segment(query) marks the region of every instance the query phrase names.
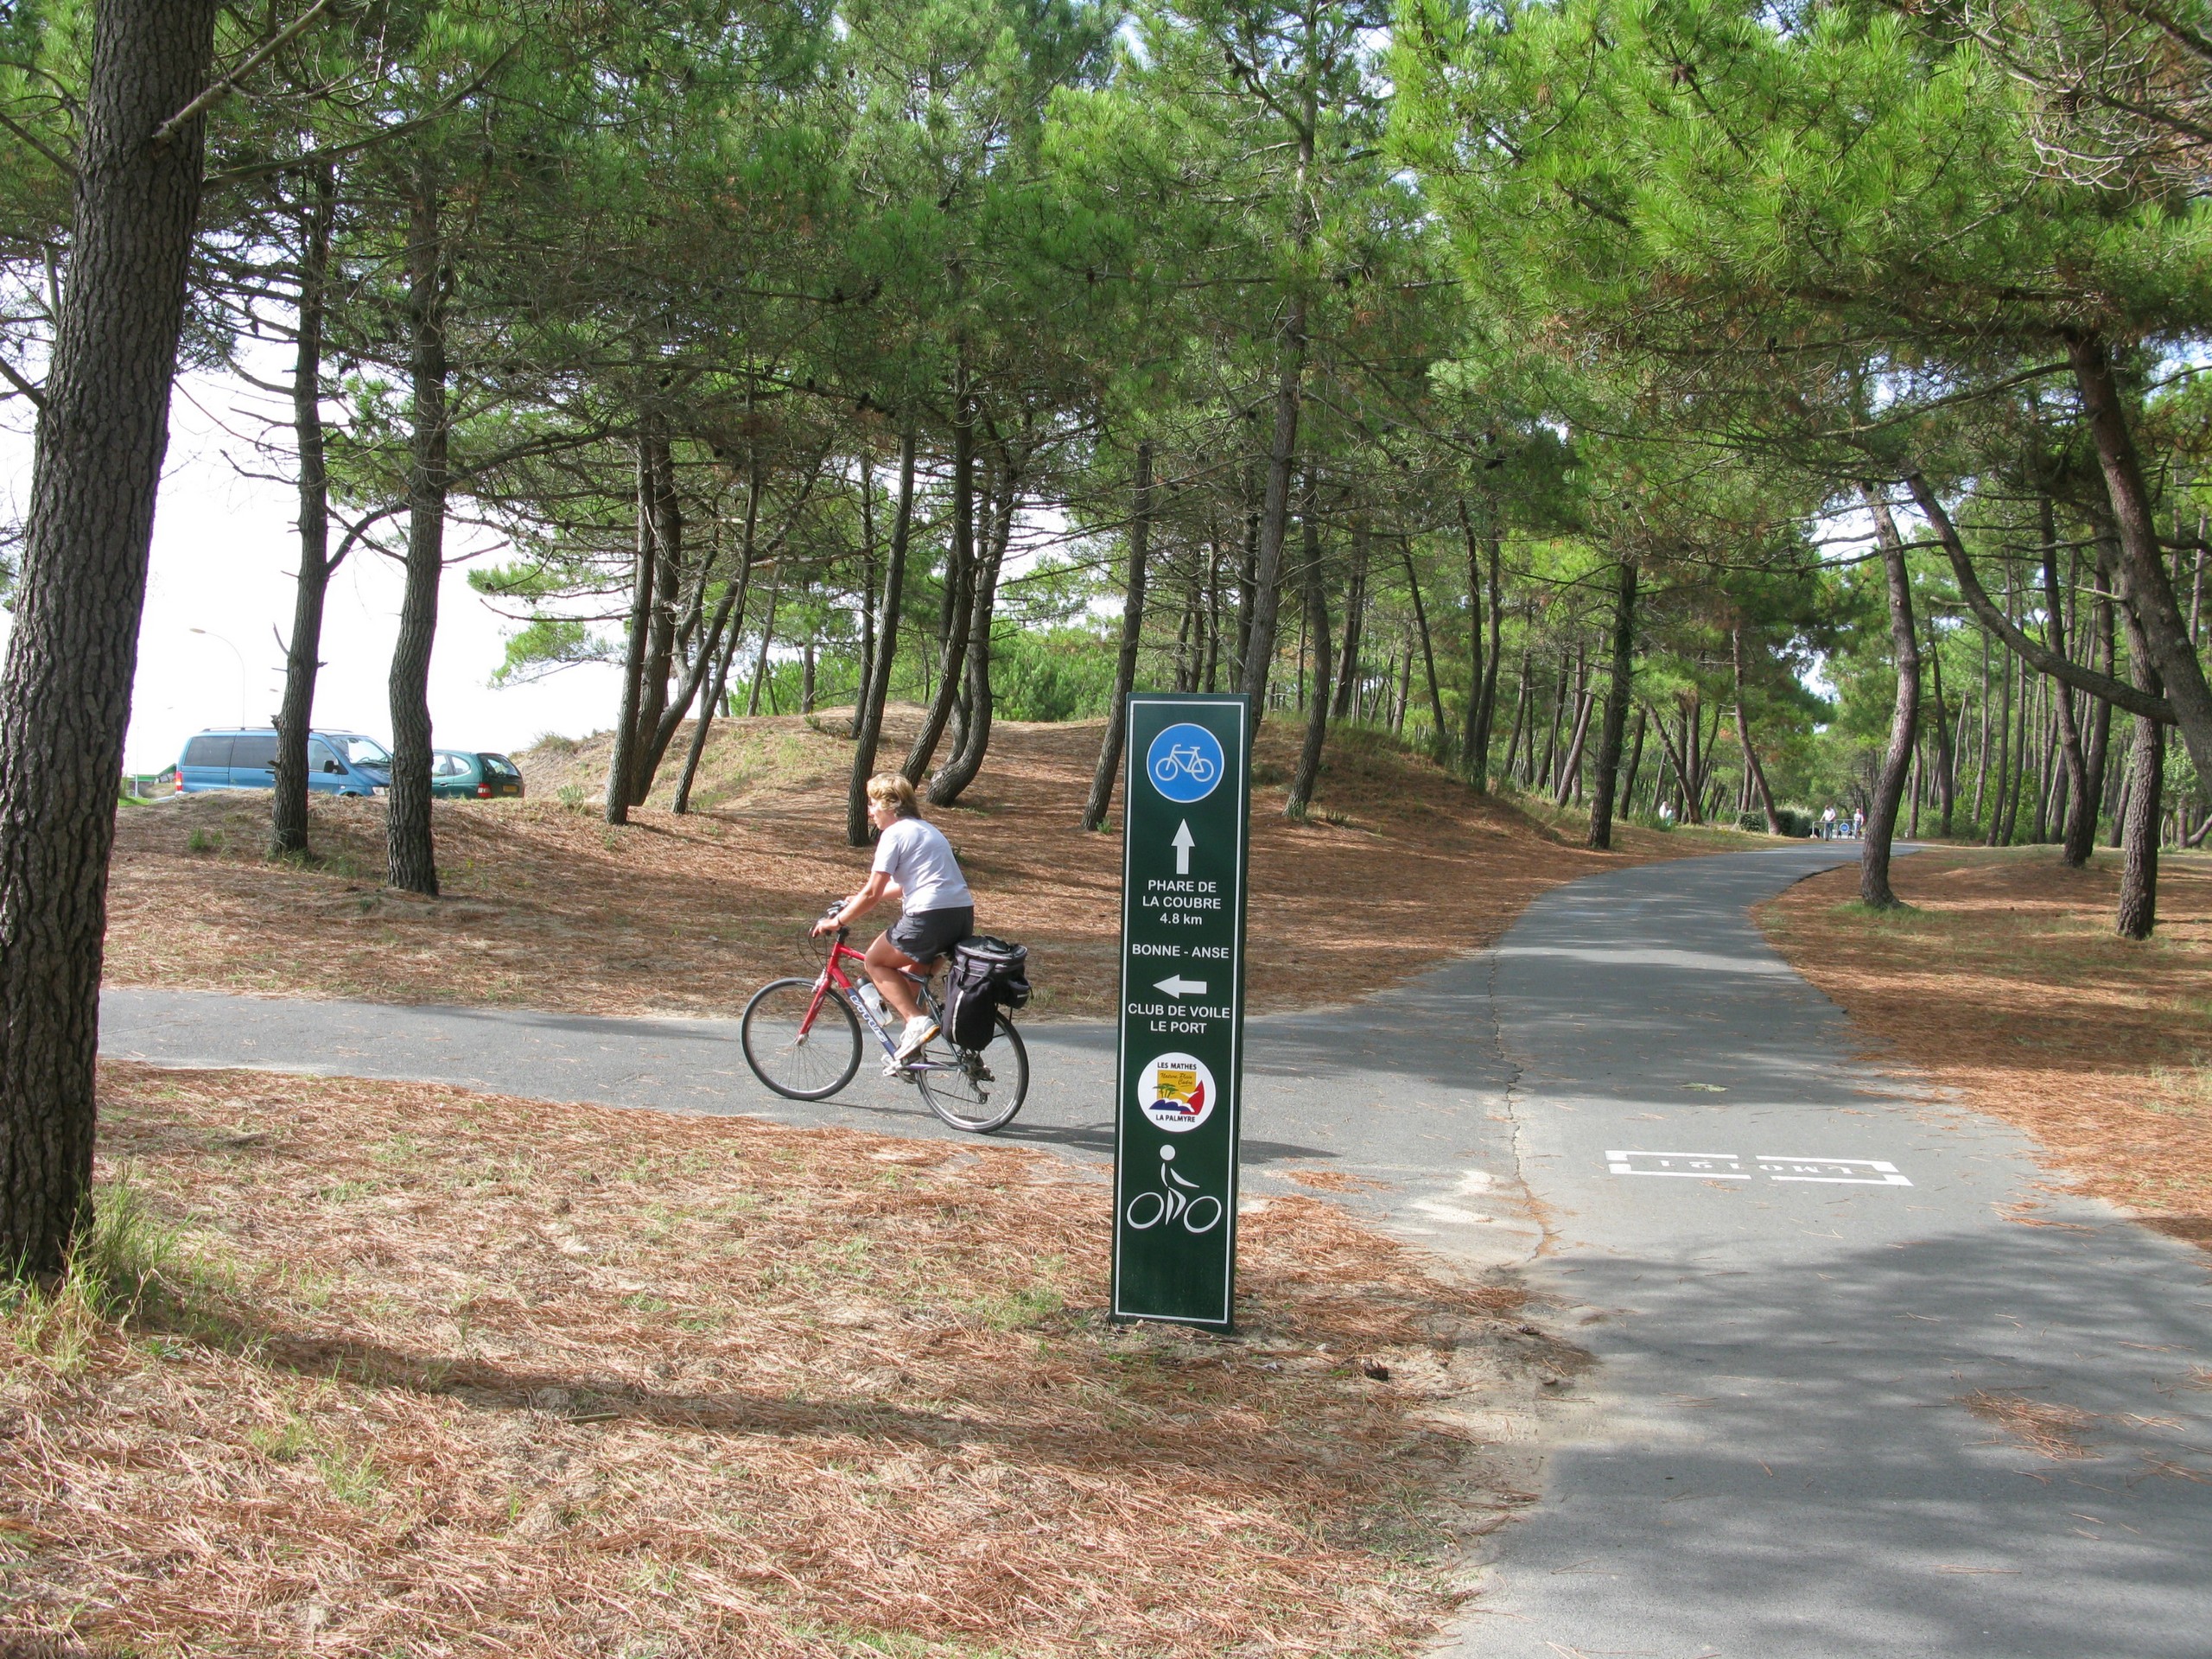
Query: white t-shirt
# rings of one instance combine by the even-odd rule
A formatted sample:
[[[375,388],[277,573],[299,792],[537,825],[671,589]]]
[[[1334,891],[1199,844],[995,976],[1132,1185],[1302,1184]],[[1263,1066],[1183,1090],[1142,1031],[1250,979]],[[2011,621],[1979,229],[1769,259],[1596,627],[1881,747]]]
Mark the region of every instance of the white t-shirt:
[[[879,836],[872,868],[887,874],[902,889],[902,910],[906,914],[973,906],[974,901],[945,836],[931,824],[918,817],[896,819]]]

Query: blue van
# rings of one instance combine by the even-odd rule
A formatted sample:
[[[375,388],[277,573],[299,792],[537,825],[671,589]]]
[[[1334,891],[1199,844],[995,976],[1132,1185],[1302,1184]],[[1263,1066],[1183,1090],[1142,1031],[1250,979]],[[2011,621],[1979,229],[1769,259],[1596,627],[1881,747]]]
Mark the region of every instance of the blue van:
[[[224,789],[273,789],[277,737],[274,728],[205,730],[189,739],[176,766],[175,791],[179,794]],[[308,741],[308,784],[311,791],[364,798],[388,790],[391,761],[388,751],[373,739],[359,734],[313,731]]]

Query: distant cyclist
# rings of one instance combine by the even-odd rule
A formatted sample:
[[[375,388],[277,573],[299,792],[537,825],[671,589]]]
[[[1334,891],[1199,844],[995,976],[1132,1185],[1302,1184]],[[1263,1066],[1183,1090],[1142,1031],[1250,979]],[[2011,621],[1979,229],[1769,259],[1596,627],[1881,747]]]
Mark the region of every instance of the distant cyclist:
[[[879,833],[871,875],[861,887],[811,929],[816,936],[849,925],[885,897],[896,896],[901,900],[902,916],[872,943],[865,955],[868,975],[886,1001],[906,1021],[896,1058],[910,1060],[938,1033],[938,1024],[923,1013],[904,970],[922,969],[973,931],[974,902],[946,837],[921,817],[914,787],[900,772],[887,770],[871,777],[867,785],[870,820]]]

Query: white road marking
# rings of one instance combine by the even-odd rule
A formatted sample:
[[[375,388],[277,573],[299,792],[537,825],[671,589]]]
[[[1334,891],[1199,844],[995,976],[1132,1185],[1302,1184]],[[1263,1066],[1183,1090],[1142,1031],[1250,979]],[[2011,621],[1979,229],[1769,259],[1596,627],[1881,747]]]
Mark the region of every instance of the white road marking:
[[[1912,1186],[1911,1181],[1898,1172],[1896,1164],[1882,1160],[1840,1158],[1822,1159],[1796,1159],[1761,1154],[1757,1158],[1763,1173],[1777,1181]]]
[[[1751,1174],[1741,1168],[1741,1160],[1734,1154],[1707,1154],[1658,1153],[1611,1149],[1606,1154],[1611,1173],[1620,1175],[1664,1176],[1694,1179],[1751,1179]]]
[[[1760,1154],[1755,1158],[1756,1173],[1777,1182],[1858,1185],[1909,1188],[1914,1184],[1889,1160],[1861,1158],[1798,1158]],[[1667,1153],[1615,1149],[1605,1153],[1609,1172],[1617,1175],[1733,1180],[1749,1180],[1754,1177],[1738,1154]]]

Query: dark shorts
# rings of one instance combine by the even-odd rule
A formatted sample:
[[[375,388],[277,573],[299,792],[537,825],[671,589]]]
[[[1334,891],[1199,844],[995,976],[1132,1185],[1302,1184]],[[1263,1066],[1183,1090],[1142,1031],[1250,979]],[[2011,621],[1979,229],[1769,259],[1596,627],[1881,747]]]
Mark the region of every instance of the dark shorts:
[[[887,936],[895,947],[917,963],[926,963],[973,933],[974,907],[961,906],[905,914],[887,930]]]

